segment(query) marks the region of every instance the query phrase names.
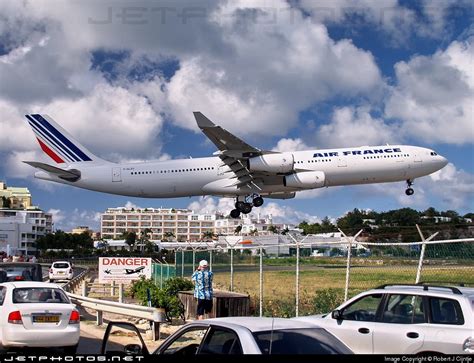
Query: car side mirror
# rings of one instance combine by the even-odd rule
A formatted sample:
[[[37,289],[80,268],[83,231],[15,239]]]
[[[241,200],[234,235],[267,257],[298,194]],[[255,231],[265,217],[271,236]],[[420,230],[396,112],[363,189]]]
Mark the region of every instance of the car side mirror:
[[[343,320],[342,312],[339,310],[334,310],[333,312],[332,310],[331,317],[334,319],[339,320]]]
[[[136,344],[129,344],[124,347],[124,350],[127,355],[141,355],[142,353],[142,348],[140,345]]]

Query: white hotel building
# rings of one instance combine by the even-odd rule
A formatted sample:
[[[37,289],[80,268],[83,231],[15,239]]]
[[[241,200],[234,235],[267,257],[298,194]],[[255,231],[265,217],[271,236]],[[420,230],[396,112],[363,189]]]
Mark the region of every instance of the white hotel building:
[[[121,239],[124,232],[134,232],[139,236],[142,231],[148,228],[152,231],[150,239],[156,241],[160,240],[187,241],[198,241],[202,239],[204,233],[210,232],[216,235],[234,235],[237,228],[242,225],[241,232],[243,234],[255,233],[256,230],[259,235],[271,234],[267,229],[273,224],[270,216],[263,220],[258,216],[248,215],[240,219],[236,219],[226,218],[223,214],[217,213],[201,214],[197,214],[190,210],[185,209],[141,208],[128,208],[120,207],[118,208],[109,208],[102,214],[101,223],[101,235],[103,239]],[[279,225],[275,225],[283,230],[287,226]],[[168,237],[172,234],[173,237]]]
[[[11,256],[20,252],[24,254],[31,254],[36,251],[35,244],[38,238],[52,232],[52,214],[43,211],[32,207],[28,209],[6,209],[0,208],[0,251],[8,252]]]
[[[181,209],[130,208],[109,208],[102,214],[101,223],[101,237],[104,239],[120,239],[124,232],[134,232],[139,236],[142,231],[146,229],[151,229],[152,233],[150,237],[151,240],[164,240],[168,239],[182,241],[200,240],[204,232],[211,232],[215,234],[214,221],[221,216],[214,214],[207,214],[203,215],[193,214],[191,210]],[[171,233],[173,237],[168,237]]]

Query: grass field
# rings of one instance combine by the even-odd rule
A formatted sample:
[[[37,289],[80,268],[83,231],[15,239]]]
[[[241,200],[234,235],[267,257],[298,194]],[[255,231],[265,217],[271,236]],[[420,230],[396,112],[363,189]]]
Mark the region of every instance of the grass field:
[[[345,267],[332,266],[328,267],[302,265],[300,271],[300,302],[299,311],[301,315],[326,312],[335,307],[343,301],[346,276],[346,271]],[[276,271],[270,266],[265,266],[263,276],[264,315],[283,316],[295,316],[296,273],[294,266],[278,266]],[[383,284],[398,283],[415,283],[417,265],[403,266],[389,265],[391,266],[370,266],[352,267],[350,278],[349,298],[360,292]],[[474,286],[474,266],[438,266],[424,266],[421,281],[436,284],[463,284],[467,286]],[[258,313],[259,293],[259,277],[258,266],[254,266],[255,271],[234,271],[233,291],[250,294],[254,314]],[[214,279],[215,289],[230,290],[230,271],[216,271]]]

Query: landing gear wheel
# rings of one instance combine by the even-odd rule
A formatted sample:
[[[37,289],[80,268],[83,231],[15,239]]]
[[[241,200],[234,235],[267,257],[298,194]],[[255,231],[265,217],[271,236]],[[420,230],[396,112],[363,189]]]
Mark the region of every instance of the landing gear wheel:
[[[238,211],[242,212],[245,204],[246,203],[242,201],[238,201],[235,203],[235,207]]]
[[[259,207],[263,205],[264,201],[265,200],[261,197],[257,197],[253,199],[253,206],[255,207]]]
[[[230,216],[235,219],[239,218],[240,216],[240,211],[238,209],[234,209],[230,212]]]
[[[414,190],[411,188],[407,188],[405,192],[406,194],[406,195],[410,196],[414,194]]]
[[[252,205],[249,203],[244,203],[244,205],[241,211],[243,214],[247,214],[251,212],[252,210]]]

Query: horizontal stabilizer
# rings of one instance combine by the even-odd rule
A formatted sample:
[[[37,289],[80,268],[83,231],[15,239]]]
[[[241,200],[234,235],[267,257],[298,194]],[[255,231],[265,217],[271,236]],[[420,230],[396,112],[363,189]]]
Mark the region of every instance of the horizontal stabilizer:
[[[79,180],[81,176],[81,172],[79,170],[75,169],[66,170],[53,166],[44,163],[31,161],[22,161],[25,163],[39,169],[43,170],[60,178],[67,181],[74,182]]]

